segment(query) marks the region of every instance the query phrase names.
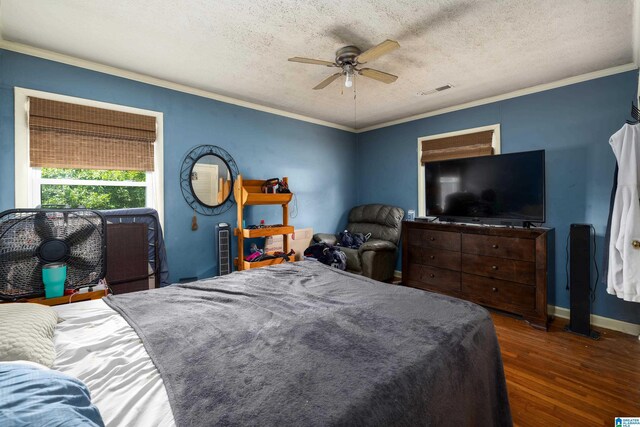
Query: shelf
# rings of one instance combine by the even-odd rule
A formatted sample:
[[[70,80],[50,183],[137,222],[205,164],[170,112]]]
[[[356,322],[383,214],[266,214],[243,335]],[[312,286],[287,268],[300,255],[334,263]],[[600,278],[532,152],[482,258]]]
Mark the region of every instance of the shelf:
[[[235,229],[235,233],[236,237],[241,231],[243,238],[255,238],[271,236],[280,235],[290,234],[294,233],[294,226],[283,226],[281,227],[270,227],[254,229]]]
[[[51,306],[59,305],[63,304],[67,304],[71,302],[76,302],[90,300],[99,299],[107,295],[106,290],[100,290],[96,291],[82,293],[78,293],[71,295],[67,295],[59,297],[51,298],[47,299],[44,297],[31,298],[23,301],[26,302],[34,303]]]
[[[243,196],[243,205],[284,205],[288,204],[291,200],[293,195],[292,193],[269,193],[254,193],[243,191],[242,198]]]
[[[234,233],[237,238],[238,244],[238,253],[241,258],[235,258],[234,262],[238,270],[253,269],[278,264],[286,261],[282,258],[276,258],[268,260],[255,262],[247,262],[243,260],[245,244],[244,240],[250,238],[261,238],[270,236],[287,235],[294,233],[294,227],[289,225],[289,209],[288,205],[291,201],[293,197],[293,193],[263,193],[262,191],[265,180],[251,180],[243,179],[242,175],[238,175],[234,183],[234,195],[237,205],[237,222],[238,226],[234,229]],[[244,216],[244,208],[249,205],[280,205],[282,212],[282,226],[278,227],[270,227],[251,229],[242,228]],[[288,238],[283,238],[283,252],[288,253]],[[288,189],[288,181],[287,177],[283,177],[281,181]],[[289,257],[290,262],[295,262],[295,255]]]
[[[242,260],[242,269],[245,270],[264,267],[279,264],[285,261],[283,258],[276,258],[274,259],[269,259],[264,261],[250,262]],[[295,255],[292,255],[288,257],[290,262],[295,262]],[[235,258],[235,264],[237,265],[239,259]]]

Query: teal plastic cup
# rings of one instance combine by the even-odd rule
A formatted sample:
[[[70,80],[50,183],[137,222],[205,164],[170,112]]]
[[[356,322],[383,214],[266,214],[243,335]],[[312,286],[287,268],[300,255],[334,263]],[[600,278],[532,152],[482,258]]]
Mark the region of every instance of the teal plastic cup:
[[[43,266],[42,271],[42,277],[44,285],[46,298],[52,298],[64,296],[64,287],[67,271],[67,265],[64,263],[51,263]]]

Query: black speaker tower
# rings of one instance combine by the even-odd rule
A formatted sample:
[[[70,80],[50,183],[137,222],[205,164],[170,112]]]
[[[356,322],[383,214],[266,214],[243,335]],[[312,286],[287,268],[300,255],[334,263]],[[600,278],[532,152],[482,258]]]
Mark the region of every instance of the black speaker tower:
[[[583,335],[595,339],[599,339],[599,334],[591,329],[590,322],[590,306],[591,300],[590,296],[591,274],[591,254],[592,226],[589,224],[571,224],[570,228],[569,243],[569,276],[570,298],[570,322],[565,329],[576,334]]]

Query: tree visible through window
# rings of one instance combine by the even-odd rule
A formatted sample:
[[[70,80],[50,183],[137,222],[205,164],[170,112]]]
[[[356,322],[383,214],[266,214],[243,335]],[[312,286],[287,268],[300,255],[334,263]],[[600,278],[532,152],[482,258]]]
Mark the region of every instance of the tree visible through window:
[[[74,208],[81,207],[92,209],[107,209],[145,207],[146,203],[147,183],[146,172],[140,171],[98,170],[80,169],[41,168],[41,203],[42,207],[51,206],[70,207]]]

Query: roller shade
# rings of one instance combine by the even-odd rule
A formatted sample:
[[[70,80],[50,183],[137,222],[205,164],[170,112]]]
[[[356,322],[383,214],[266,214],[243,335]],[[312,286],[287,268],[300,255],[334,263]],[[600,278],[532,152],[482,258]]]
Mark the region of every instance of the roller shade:
[[[421,150],[421,162],[426,163],[432,161],[437,161],[461,158],[492,155],[493,151],[492,143],[493,137],[493,130],[485,131],[455,136],[436,139],[422,141]]]
[[[30,167],[42,167],[154,171],[154,143],[156,139],[156,121],[155,117],[30,97],[29,102],[30,161]]]

